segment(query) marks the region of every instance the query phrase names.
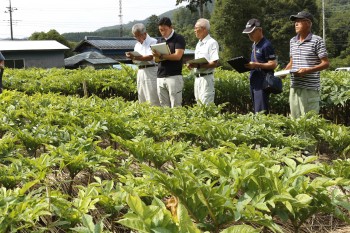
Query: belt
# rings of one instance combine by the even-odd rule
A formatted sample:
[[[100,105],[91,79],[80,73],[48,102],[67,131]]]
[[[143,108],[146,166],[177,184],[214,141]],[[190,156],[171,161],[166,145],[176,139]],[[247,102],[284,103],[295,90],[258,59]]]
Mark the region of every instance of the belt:
[[[139,65],[138,68],[141,69],[147,68],[149,67],[153,67],[157,66],[154,64],[152,65]]]
[[[213,74],[213,72],[209,72],[211,73],[195,73],[196,78],[197,77],[201,77]]]

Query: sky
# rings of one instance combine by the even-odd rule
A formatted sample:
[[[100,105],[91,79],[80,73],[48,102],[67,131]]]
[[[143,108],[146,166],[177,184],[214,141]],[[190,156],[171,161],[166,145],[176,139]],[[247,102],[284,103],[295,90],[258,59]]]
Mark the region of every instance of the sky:
[[[94,31],[102,27],[117,25],[120,23],[119,0],[43,0],[0,0],[0,39],[11,38],[11,32],[9,6],[11,1],[12,11],[12,30],[14,39],[28,37],[35,32],[47,32],[53,28],[60,33],[75,32],[81,32],[85,31],[90,32]],[[154,14],[159,15],[167,11],[177,8],[176,4],[176,0],[122,0],[122,20],[123,24],[127,23],[134,20],[143,20]],[[187,5],[183,3],[181,6]]]

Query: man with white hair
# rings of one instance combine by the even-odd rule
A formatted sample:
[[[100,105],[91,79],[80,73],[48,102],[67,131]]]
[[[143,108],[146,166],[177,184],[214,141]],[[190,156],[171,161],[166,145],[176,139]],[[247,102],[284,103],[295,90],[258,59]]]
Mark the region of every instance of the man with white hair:
[[[199,40],[196,46],[195,53],[195,59],[201,58],[205,58],[209,63],[194,64],[190,64],[187,66],[191,69],[195,69],[194,93],[197,103],[206,104],[214,103],[215,92],[214,81],[214,75],[213,73],[216,66],[217,68],[219,57],[219,46],[216,40],[211,37],[209,33],[210,28],[210,24],[208,20],[203,18],[199,18],[195,24],[194,31],[196,36]]]
[[[140,103],[147,102],[154,106],[160,106],[160,103],[157,92],[157,67],[153,60],[152,51],[150,45],[156,44],[157,40],[151,37],[147,34],[145,26],[141,23],[138,23],[132,26],[132,33],[137,41],[133,50],[137,52],[142,56],[135,56],[131,53],[126,53],[126,56],[137,62],[138,65],[137,82],[138,99]]]

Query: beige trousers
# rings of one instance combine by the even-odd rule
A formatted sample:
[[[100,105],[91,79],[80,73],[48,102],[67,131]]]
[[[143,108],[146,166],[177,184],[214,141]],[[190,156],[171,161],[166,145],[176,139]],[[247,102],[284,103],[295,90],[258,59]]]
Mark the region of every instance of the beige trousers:
[[[183,86],[184,84],[182,75],[178,75],[174,76],[171,76],[163,78],[157,78],[157,91],[161,106],[165,107],[169,107],[173,108],[174,107],[181,106],[182,104],[182,94]]]

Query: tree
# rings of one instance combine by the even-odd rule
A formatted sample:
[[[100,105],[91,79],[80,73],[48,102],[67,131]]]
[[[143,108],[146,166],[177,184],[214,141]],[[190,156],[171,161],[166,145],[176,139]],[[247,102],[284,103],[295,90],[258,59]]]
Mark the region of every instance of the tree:
[[[156,15],[151,15],[149,18],[148,22],[146,26],[147,30],[147,33],[152,37],[160,37],[161,35],[159,31],[158,26],[159,17]]]
[[[206,5],[208,3],[212,3],[212,0],[176,0],[176,5],[178,5],[183,2],[189,2],[189,4],[185,7],[187,7],[192,11],[197,11],[198,7],[199,9],[199,14],[200,18],[203,18],[204,16],[204,5]]]
[[[65,57],[69,57],[69,56],[73,55],[72,50],[72,49],[74,46],[74,44],[68,41],[54,29],[51,29],[50,31],[46,33],[44,32],[34,32],[29,38],[29,40],[55,40],[60,43],[70,48],[70,50],[65,52]]]
[[[187,8],[183,7],[177,10],[173,15],[173,21],[174,27],[177,32],[185,37],[186,41],[186,48],[190,49],[194,49],[198,41],[198,40],[195,36],[194,30],[194,26],[196,22],[199,17],[198,11],[191,11]]]
[[[211,24],[211,31],[214,38],[218,41],[220,48],[220,62],[225,61],[233,57],[239,56],[243,56],[250,57],[251,49],[251,42],[248,37],[244,34],[242,32],[247,22],[251,18],[258,18],[261,8],[257,1],[253,0],[221,0],[216,2],[215,8],[210,20]],[[221,65],[228,65],[225,63],[221,63]]]
[[[294,26],[289,19],[290,15],[295,14],[304,10],[309,11],[315,18],[312,29],[315,34],[319,34],[320,11],[316,4],[316,0],[296,0],[292,1],[280,0],[265,0],[261,1],[243,0],[221,0],[216,2],[213,14],[211,18],[212,30],[219,43],[223,60],[233,57],[242,55],[250,57],[251,49],[251,42],[246,35],[242,33],[247,21],[252,18],[256,18],[260,20],[262,24],[264,34],[272,43],[279,60],[279,64],[283,67],[289,60],[289,41],[295,34]]]
[[[261,16],[264,31],[264,35],[271,41],[275,49],[276,54],[279,60],[279,64],[283,67],[289,62],[289,45],[290,39],[296,35],[294,25],[289,19],[290,15],[294,15],[301,11],[307,11],[311,13],[314,17],[312,32],[318,35],[322,36],[322,33],[320,33],[320,12],[321,12],[316,3],[316,0],[296,0],[292,1],[278,0],[265,0],[264,5],[261,12]]]

